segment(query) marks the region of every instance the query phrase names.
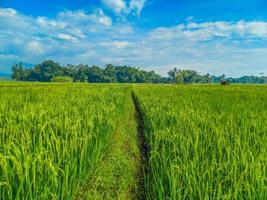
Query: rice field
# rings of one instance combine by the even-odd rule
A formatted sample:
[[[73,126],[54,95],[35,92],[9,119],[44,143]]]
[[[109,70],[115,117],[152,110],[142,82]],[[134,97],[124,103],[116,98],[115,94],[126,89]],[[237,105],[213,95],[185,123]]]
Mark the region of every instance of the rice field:
[[[34,83],[0,82],[0,199],[154,199],[164,199],[267,199],[267,86],[241,85],[226,86],[212,85],[190,85],[186,86],[166,85],[130,84]]]
[[[150,149],[148,166],[150,170],[146,177],[147,199],[263,199],[267,199],[267,86],[233,86],[229,87],[217,86],[183,86],[161,87],[147,86],[145,87],[136,87],[135,93],[139,100],[144,118],[146,140]]]
[[[109,144],[110,139],[122,114],[125,100],[126,90],[119,86],[91,86],[79,84],[78,85],[38,84],[23,84],[19,85],[9,84],[5,84],[0,87],[0,195],[0,199],[71,199],[77,191],[94,173]]]

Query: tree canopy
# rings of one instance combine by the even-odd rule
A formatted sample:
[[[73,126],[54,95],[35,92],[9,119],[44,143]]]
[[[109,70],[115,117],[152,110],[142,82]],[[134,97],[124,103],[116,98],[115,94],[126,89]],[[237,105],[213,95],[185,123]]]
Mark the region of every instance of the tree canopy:
[[[263,76],[259,77],[255,76],[245,76],[238,78],[226,78],[224,74],[218,77],[207,74],[202,75],[194,70],[184,70],[176,68],[173,69],[168,72],[168,77],[162,77],[153,71],[144,71],[139,68],[123,65],[125,66],[116,66],[109,64],[102,68],[95,65],[91,66],[85,65],[84,64],[63,66],[51,60],[46,60],[39,64],[38,64],[31,68],[25,68],[22,63],[14,64],[12,68],[12,79],[20,81],[32,81],[49,82],[53,81],[62,82],[72,82],[70,81],[79,82],[104,83],[173,83],[180,84],[203,83],[219,83],[223,81],[234,83],[256,83],[260,84],[267,83],[267,77]]]
[[[223,74],[219,76],[210,75],[209,73],[202,75],[201,75],[197,72],[193,70],[184,70],[176,68],[173,69],[168,72],[169,77],[169,81],[168,82],[180,84],[201,83],[228,83],[226,84],[235,83],[240,83],[261,84],[266,84],[267,82],[267,77],[265,76],[259,76],[261,77],[255,76],[243,76],[239,78],[234,78],[228,77],[228,78]]]
[[[35,65],[33,68],[27,69],[23,67],[22,63],[15,64],[12,68],[12,78],[19,81],[34,81],[47,82],[59,80],[62,80],[62,77],[70,77],[73,81],[78,82],[104,83],[156,83],[161,82],[162,77],[153,71],[148,72],[135,67],[127,66],[115,66],[111,64],[106,65],[104,69],[94,65],[90,67],[87,65],[82,64],[76,65],[72,65],[62,66],[55,62],[51,60],[47,60],[39,64]],[[55,78],[59,76],[61,78]]]
[[[211,83],[212,80],[210,74],[201,75],[197,72],[193,70],[183,70],[175,68],[174,69],[169,71],[168,73],[170,81],[169,79],[169,83],[170,82],[181,84],[198,83]]]

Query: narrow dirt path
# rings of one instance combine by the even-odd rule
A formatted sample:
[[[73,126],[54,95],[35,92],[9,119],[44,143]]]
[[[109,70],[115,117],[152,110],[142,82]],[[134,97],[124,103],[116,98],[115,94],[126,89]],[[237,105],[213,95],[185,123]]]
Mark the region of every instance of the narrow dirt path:
[[[126,98],[124,113],[116,128],[109,146],[107,153],[97,169],[93,178],[88,183],[86,187],[80,193],[77,199],[114,199],[124,200],[137,199],[143,199],[143,183],[143,174],[142,155],[139,146],[139,134],[138,134],[140,127],[137,120],[139,115],[136,111],[136,107],[132,98],[130,91]]]
[[[139,199],[146,199],[147,195],[146,196],[145,178],[146,176],[149,172],[149,164],[148,166],[149,159],[149,155],[150,149],[148,144],[145,138],[145,125],[144,116],[141,109],[140,103],[137,97],[133,91],[132,92],[132,97],[133,103],[135,107],[135,116],[137,124],[137,133],[138,137],[139,145],[141,160],[141,164],[139,174],[139,190],[138,188],[139,194]]]

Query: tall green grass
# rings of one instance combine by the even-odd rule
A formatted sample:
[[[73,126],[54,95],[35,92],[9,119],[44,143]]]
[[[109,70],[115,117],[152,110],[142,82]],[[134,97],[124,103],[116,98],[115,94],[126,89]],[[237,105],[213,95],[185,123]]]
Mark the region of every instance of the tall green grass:
[[[76,84],[29,84],[3,83],[0,87],[0,199],[72,199],[80,187],[92,177],[100,161],[105,154],[116,125],[123,111],[126,89],[119,86]]]
[[[138,195],[140,172],[140,153],[137,147],[137,127],[134,108],[130,98],[132,86],[115,84],[61,84],[2,82],[0,86],[0,199],[72,199],[76,198],[99,199],[125,199],[129,198],[170,199],[267,199],[267,86],[188,86],[134,85],[134,94],[138,99],[144,119],[144,125],[145,137],[150,149],[148,165],[149,169],[145,177],[146,197]]]
[[[141,157],[138,142],[136,115],[135,108],[131,98],[130,89],[125,101],[124,112],[121,116],[121,120],[118,122],[117,127],[110,141],[108,152],[102,160],[94,175],[85,188],[81,192],[79,197],[82,199],[95,200],[108,200],[112,199],[121,200],[133,200],[140,199],[144,195],[140,190],[140,178],[144,177],[140,173],[142,169],[141,162]]]
[[[149,86],[135,86],[135,93],[139,100],[145,120],[145,134],[150,150],[149,166],[150,170],[146,178],[146,191],[149,199],[267,199],[267,86],[261,86]]]

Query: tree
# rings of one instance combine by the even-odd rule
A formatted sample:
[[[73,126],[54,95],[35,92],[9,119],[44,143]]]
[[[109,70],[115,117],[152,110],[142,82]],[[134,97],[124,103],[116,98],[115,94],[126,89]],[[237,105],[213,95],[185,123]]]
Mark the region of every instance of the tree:
[[[73,70],[74,74],[72,76],[74,75],[74,81],[77,82],[87,82],[88,80],[88,67],[87,65],[79,64],[80,65],[76,66],[74,72]]]
[[[169,71],[168,73],[169,77],[169,81],[173,83],[177,81],[177,79],[176,79],[178,74],[180,74],[182,70],[175,68],[174,69]],[[180,78],[179,76],[178,81]]]
[[[52,78],[52,77],[57,76],[64,76],[63,70],[61,66],[57,63],[53,62],[55,61],[49,60],[48,60],[44,61],[44,62],[40,64],[40,68],[43,76],[42,75],[42,79],[41,81],[49,82]]]
[[[201,75],[197,72],[193,70],[183,70],[175,68],[174,69],[168,72],[169,76],[169,82],[174,82],[178,84],[182,84],[197,83],[211,83],[212,79],[212,78],[210,75],[210,74]]]
[[[267,76],[256,77],[258,76],[245,76],[238,78],[226,78],[225,75],[220,76],[216,77],[209,74],[201,75],[197,72],[193,70],[183,70],[176,68],[168,72],[169,77],[165,78],[153,71],[144,71],[137,67],[125,66],[115,66],[109,63],[104,69],[94,65],[90,67],[87,65],[80,64],[78,65],[71,65],[63,66],[51,60],[46,60],[41,63],[36,65],[32,68],[27,69],[23,67],[22,63],[14,64],[12,67],[12,79],[20,81],[37,81],[44,82],[57,81],[56,77],[71,77],[74,81],[79,82],[86,82],[99,83],[103,82],[114,83],[118,82],[121,83],[175,83],[179,84],[200,83],[219,83],[223,80],[232,82],[233,83],[267,83]]]
[[[40,65],[36,65],[33,69],[31,69],[29,74],[28,81],[43,81],[43,75],[41,70],[41,66]]]
[[[210,74],[208,73],[204,75],[202,79],[202,82],[205,83],[211,83],[212,82],[212,78]]]
[[[104,70],[103,74],[104,76],[103,75],[104,80],[102,81],[109,83],[116,83],[117,81],[116,72],[115,68],[112,64],[108,64]]]
[[[88,69],[88,81],[94,83],[100,83],[102,80],[103,70],[97,66],[94,65]]]
[[[29,75],[29,71],[25,69],[24,68],[22,63],[20,61],[18,64],[14,64],[12,67],[12,79],[20,81],[26,81]]]
[[[224,81],[225,79],[225,74],[221,74],[223,75],[219,76],[220,80],[220,82]]]
[[[32,69],[27,70],[28,76],[24,76],[24,79],[28,81],[37,81],[46,82],[50,82],[53,77],[56,76],[65,76],[63,68],[57,63],[51,60],[47,60],[39,64],[35,65]]]
[[[201,82],[201,77],[196,71],[192,70],[184,70],[181,72],[183,75],[183,79],[184,83],[197,83]]]

